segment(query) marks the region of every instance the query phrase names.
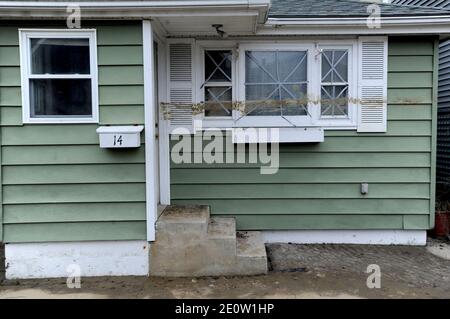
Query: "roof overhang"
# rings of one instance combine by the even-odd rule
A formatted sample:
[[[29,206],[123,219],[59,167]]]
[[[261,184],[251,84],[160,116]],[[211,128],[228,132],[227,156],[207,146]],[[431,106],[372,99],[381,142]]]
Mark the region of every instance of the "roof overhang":
[[[223,24],[223,30],[231,35],[301,35],[305,36],[320,35],[388,35],[403,34],[413,35],[438,34],[443,38],[450,37],[450,15],[380,17],[381,28],[369,28],[367,25],[368,17],[340,17],[268,18],[268,13],[270,6],[270,0],[161,0],[139,1],[83,1],[76,3],[68,1],[0,1],[0,19],[9,20],[53,19],[57,20],[66,19],[69,14],[66,8],[76,5],[80,7],[82,19],[90,20],[97,19],[155,19],[168,36],[199,36],[217,35],[211,24]]]
[[[369,28],[367,17],[312,18],[269,18],[266,23],[258,28],[257,34],[262,35],[364,35],[439,35],[442,37],[450,37],[450,13],[449,15],[427,16],[414,16],[380,17],[380,28]]]
[[[69,14],[67,9],[75,5],[80,7],[81,18],[86,20],[101,19],[158,19],[169,35],[181,35],[204,30],[198,34],[217,34],[210,24],[223,24],[226,32],[232,34],[253,34],[258,24],[262,24],[267,20],[267,16],[271,0],[154,0],[152,1],[82,1],[77,3],[66,1],[0,1],[0,19],[11,20],[50,19],[59,20],[67,18]]]

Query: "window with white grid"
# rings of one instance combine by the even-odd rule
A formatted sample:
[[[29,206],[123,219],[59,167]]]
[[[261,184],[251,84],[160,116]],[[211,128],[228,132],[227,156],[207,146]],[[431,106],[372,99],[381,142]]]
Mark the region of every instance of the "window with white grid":
[[[333,117],[337,118],[342,117],[346,118],[349,114],[349,105],[348,101],[349,95],[349,62],[348,60],[349,54],[348,50],[342,49],[324,49],[321,54],[321,91],[320,95],[321,115],[323,117]]]
[[[249,42],[225,41],[221,47],[221,41],[205,41],[198,43],[198,62],[201,67],[197,77],[198,88],[196,101],[204,106],[204,110],[196,119],[205,118],[204,127],[312,127],[352,129],[356,128],[358,116],[358,102],[357,79],[358,59],[357,40],[342,40],[268,42],[256,41]]]
[[[204,115],[206,117],[232,117],[232,99],[233,95],[232,80],[232,50],[204,50],[204,81],[202,85],[204,92],[204,100],[205,104]]]

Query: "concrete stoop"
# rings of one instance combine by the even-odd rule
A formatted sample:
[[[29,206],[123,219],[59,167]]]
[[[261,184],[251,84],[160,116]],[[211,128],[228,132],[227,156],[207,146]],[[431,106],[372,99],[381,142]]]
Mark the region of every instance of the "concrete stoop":
[[[259,232],[255,231],[237,232],[234,218],[210,217],[210,211],[208,206],[169,206],[163,211],[156,224],[156,241],[151,245],[150,264],[150,275],[157,276],[175,276],[179,277],[192,276],[248,275],[263,274],[267,273],[267,258],[264,243]]]

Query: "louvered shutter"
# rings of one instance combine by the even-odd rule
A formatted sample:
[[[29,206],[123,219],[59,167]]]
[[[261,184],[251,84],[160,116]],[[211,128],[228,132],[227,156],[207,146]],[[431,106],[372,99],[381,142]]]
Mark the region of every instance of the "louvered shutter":
[[[387,128],[387,37],[361,37],[359,40],[359,72],[358,90],[359,94],[358,113],[358,132],[386,132]]]
[[[169,107],[170,131],[172,133],[174,129],[181,128],[186,128],[191,134],[193,130],[192,119],[193,89],[193,83],[194,79],[193,74],[193,41],[189,39],[185,39],[181,40],[176,40],[169,43],[169,60],[168,85]]]

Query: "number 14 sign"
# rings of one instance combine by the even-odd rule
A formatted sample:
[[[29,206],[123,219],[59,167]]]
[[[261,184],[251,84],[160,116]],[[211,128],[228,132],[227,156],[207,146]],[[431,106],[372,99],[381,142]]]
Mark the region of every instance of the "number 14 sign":
[[[99,135],[100,148],[134,148],[139,147],[141,143],[141,139],[140,134],[144,127],[142,126],[103,126],[105,127],[100,127],[96,130]]]

